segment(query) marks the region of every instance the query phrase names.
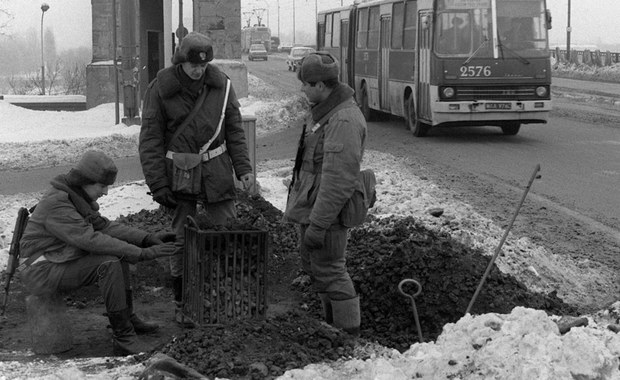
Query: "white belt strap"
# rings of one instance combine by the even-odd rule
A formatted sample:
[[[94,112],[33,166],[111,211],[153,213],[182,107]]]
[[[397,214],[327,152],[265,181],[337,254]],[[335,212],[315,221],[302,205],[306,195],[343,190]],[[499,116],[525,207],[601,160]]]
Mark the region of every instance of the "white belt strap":
[[[210,160],[222,154],[227,151],[227,148],[225,143],[223,143],[223,144],[216,148],[203,153],[202,154],[202,161],[205,162]],[[175,152],[171,151],[167,151],[166,156],[166,158],[171,159],[173,159]]]
[[[225,117],[225,112],[229,96],[230,91],[231,83],[230,79],[226,78],[226,88],[224,100],[220,117],[216,130],[214,134],[210,140],[201,148],[199,154],[202,154],[202,162],[208,161],[222,154],[227,151],[226,144],[225,140],[219,147],[209,151],[208,149],[210,146],[220,133],[222,124]],[[171,151],[167,151],[166,158],[172,159],[175,153]]]

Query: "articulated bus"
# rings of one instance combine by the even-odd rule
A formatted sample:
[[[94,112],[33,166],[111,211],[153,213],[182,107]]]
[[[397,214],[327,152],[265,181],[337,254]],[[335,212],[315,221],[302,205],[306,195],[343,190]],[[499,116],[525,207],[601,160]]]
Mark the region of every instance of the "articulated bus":
[[[355,89],[358,103],[368,121],[373,110],[404,117],[407,126],[415,136],[424,137],[432,126],[499,126],[505,135],[517,135],[522,124],[535,123],[546,123],[551,107],[550,89],[551,81],[550,54],[548,44],[548,31],[551,27],[551,16],[544,0],[373,0],[319,12],[317,19],[317,49],[327,51],[337,57],[341,65],[340,80]]]

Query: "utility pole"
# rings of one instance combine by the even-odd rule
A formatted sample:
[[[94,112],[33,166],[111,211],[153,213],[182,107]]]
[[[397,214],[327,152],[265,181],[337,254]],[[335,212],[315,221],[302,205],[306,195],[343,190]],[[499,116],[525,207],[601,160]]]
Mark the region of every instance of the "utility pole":
[[[293,46],[295,46],[295,41],[296,43],[295,36],[295,4],[295,0],[292,0],[293,6]]]
[[[567,25],[567,36],[566,53],[566,57],[567,61],[570,61],[570,52],[571,50],[570,45],[571,25],[570,21],[571,19],[571,0],[568,0],[568,11],[567,16],[568,14],[567,20],[568,18]]]

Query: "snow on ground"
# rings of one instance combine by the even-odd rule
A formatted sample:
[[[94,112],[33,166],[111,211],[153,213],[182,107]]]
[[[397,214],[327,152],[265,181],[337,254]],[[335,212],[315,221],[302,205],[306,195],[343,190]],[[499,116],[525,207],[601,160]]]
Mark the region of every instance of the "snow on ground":
[[[436,342],[416,344],[403,354],[389,350],[378,350],[372,359],[341,361],[329,365],[318,364],[286,372],[281,379],[446,379],[619,379],[620,336],[605,328],[620,317],[620,301],[610,309],[588,317],[590,324],[586,327],[574,328],[564,336],[560,334],[553,318],[538,310],[516,308],[508,315],[489,314],[464,317],[455,324],[445,325],[443,333]],[[403,159],[379,152],[369,151],[365,155],[364,167],[373,168],[377,176],[379,201],[372,211],[375,215],[413,215],[431,228],[449,233],[457,239],[492,255],[503,233],[503,229],[427,179],[416,176],[412,167]],[[105,104],[87,111],[77,112],[31,111],[0,101],[0,141],[20,143],[20,151],[27,148],[32,141],[39,150],[46,141],[84,139],[91,141],[117,134],[136,136],[139,126],[114,125],[114,104]],[[553,290],[540,281],[537,271],[558,269],[555,275],[567,285],[558,291],[559,296],[578,285],[568,281],[571,271],[577,271],[525,237],[510,235],[496,264],[502,271],[513,274],[531,289],[543,291]],[[103,214],[111,219],[145,209],[158,208],[148,194],[143,180],[129,183],[116,184],[100,201]],[[286,184],[290,176],[290,159],[257,164],[257,178],[262,196],[280,209],[284,208],[286,197]],[[249,98],[241,99],[243,113],[264,119],[256,135],[274,132],[286,124],[281,110],[299,107],[299,101]],[[0,195],[0,268],[5,268],[10,240],[18,207],[35,205],[40,193],[28,193],[11,196]],[[65,375],[78,379],[116,379],[137,372],[140,367],[123,365],[110,369],[98,369],[96,374],[85,369],[86,365],[72,364],[65,369]],[[49,363],[29,368],[28,375],[21,373],[17,363],[0,363],[0,379],[29,378],[51,378],[55,370]],[[429,215],[428,209],[442,207],[450,223]],[[36,150],[26,155],[37,155]]]

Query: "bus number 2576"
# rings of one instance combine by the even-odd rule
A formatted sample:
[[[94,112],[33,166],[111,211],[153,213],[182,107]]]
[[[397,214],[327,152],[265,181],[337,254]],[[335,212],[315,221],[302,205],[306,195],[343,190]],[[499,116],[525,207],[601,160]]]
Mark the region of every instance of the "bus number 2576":
[[[491,76],[491,67],[489,66],[461,66],[460,69],[460,76],[463,77],[487,77]]]

